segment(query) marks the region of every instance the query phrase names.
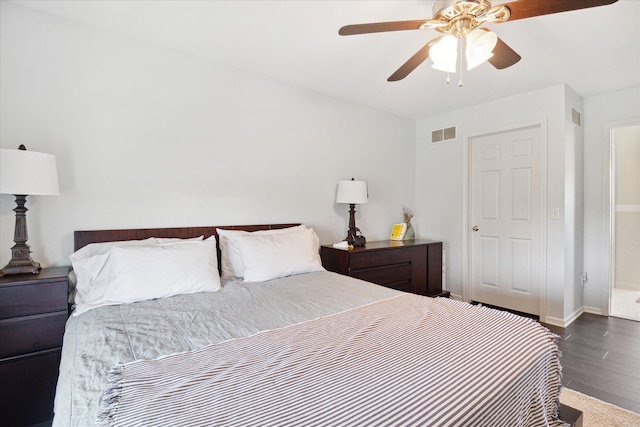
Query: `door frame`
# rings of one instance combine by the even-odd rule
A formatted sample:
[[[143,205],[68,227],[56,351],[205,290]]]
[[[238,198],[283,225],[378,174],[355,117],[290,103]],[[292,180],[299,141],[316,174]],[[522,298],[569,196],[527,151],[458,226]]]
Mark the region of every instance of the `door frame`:
[[[535,120],[502,126],[473,132],[463,137],[463,173],[462,228],[461,232],[462,240],[462,276],[463,280],[462,287],[462,300],[469,302],[471,298],[471,195],[471,143],[473,139],[495,133],[507,132],[529,127],[540,127],[541,145],[541,195],[542,205],[541,256],[540,311],[539,317],[542,322],[546,319],[547,311],[547,210],[547,118],[543,118]]]
[[[615,282],[615,174],[614,129],[640,125],[640,117],[625,120],[606,123],[604,131],[604,153],[603,158],[605,163],[604,172],[603,194],[604,198],[604,226],[603,235],[604,233],[603,258],[605,261],[605,269],[607,288],[606,292],[601,292],[601,301],[600,314],[606,316],[611,315],[611,302],[613,289]]]

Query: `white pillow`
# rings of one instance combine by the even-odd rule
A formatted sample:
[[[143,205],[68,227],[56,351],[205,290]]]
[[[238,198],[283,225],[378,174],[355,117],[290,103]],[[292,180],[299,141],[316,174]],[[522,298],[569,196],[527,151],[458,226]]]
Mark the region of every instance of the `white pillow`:
[[[143,246],[156,244],[157,242],[155,238],[152,237],[142,240],[115,241],[98,243],[92,243],[87,245],[70,255],[70,259],[72,264],[76,261],[97,255],[106,253],[115,246]]]
[[[162,238],[150,237],[146,239],[138,240],[115,241],[96,243],[92,243],[85,246],[72,254],[70,257],[72,264],[75,260],[84,259],[95,255],[107,253],[112,248],[118,246],[118,247],[127,246],[142,246],[153,245],[159,243],[174,243],[195,240],[203,240],[203,236],[187,239],[175,238]]]
[[[113,305],[199,292],[215,291],[220,288],[220,279],[217,269],[215,239],[202,241],[190,241],[177,243],[159,244],[151,246],[115,246],[107,252],[77,262],[74,268],[78,277],[75,316],[94,308],[106,305]]]
[[[70,255],[70,260],[74,269],[69,276],[69,292],[68,299],[70,303],[78,303],[83,297],[83,295],[78,293],[76,286],[78,279],[78,275],[80,280],[84,280],[84,270],[77,271],[76,265],[83,260],[85,260],[94,256],[107,253],[114,247],[119,246],[144,246],[153,245],[157,243],[155,238],[151,237],[146,239],[140,240],[114,241],[88,244]]]
[[[239,230],[234,230],[216,229],[219,239],[219,245],[221,253],[221,276],[225,278],[242,278],[244,275],[244,266],[236,238],[239,236],[256,235],[274,235],[300,231],[306,229],[306,225],[300,225],[281,229],[262,230],[250,232]]]
[[[75,272],[72,268],[68,275],[68,303],[71,304],[75,304],[76,292],[77,277]]]
[[[244,280],[254,282],[264,281],[286,276],[323,270],[318,250],[319,249],[317,236],[313,229],[307,229],[295,232],[271,235],[244,235],[236,236],[244,266]]]
[[[80,261],[96,255],[104,254],[110,251],[113,247],[136,246],[148,246],[160,243],[174,243],[195,240],[203,240],[204,236],[201,236],[187,239],[175,238],[159,238],[151,237],[141,240],[114,241],[89,244],[70,255],[70,260],[74,268],[70,273],[69,278],[69,292],[68,299],[70,304],[77,303],[78,298],[81,300],[82,296],[78,297],[76,288],[77,278],[75,271],[75,265]]]

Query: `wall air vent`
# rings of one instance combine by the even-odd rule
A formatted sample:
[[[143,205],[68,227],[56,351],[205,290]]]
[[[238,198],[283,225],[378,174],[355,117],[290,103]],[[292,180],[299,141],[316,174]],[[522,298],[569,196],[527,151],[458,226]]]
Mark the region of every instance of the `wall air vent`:
[[[431,138],[431,143],[438,143],[453,140],[456,138],[456,127],[448,127],[450,128],[441,129],[432,131]]]
[[[581,127],[581,113],[573,107],[571,107],[571,122],[578,127]]]
[[[432,131],[431,142],[434,143],[442,142],[443,138],[443,131],[441,128],[440,130]]]

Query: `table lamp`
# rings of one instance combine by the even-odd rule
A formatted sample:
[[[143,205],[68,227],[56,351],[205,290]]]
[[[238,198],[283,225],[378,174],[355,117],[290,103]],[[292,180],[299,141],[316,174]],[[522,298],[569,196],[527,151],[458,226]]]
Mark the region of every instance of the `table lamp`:
[[[349,245],[353,245],[357,229],[355,223],[355,204],[368,204],[368,194],[366,181],[355,181],[353,177],[351,180],[340,181],[338,185],[336,203],[344,203],[350,205],[349,215],[349,226],[346,240]]]
[[[16,214],[14,238],[15,245],[11,248],[12,258],[8,264],[0,271],[0,276],[4,275],[30,273],[37,274],[41,268],[39,263],[34,261],[30,255],[31,251],[27,242],[28,236],[26,218],[27,209],[25,205],[27,195],[59,195],[58,179],[55,156],[43,153],[27,151],[24,145],[20,145],[19,149],[0,149],[0,194],[14,194],[17,207],[13,210]]]

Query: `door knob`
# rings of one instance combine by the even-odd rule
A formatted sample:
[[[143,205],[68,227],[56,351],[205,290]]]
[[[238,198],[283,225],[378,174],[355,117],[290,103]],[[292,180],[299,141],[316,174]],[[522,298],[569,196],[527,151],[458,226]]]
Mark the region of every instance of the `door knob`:
[[[479,230],[479,227],[476,225],[475,224],[472,228],[473,231],[475,232]]]

